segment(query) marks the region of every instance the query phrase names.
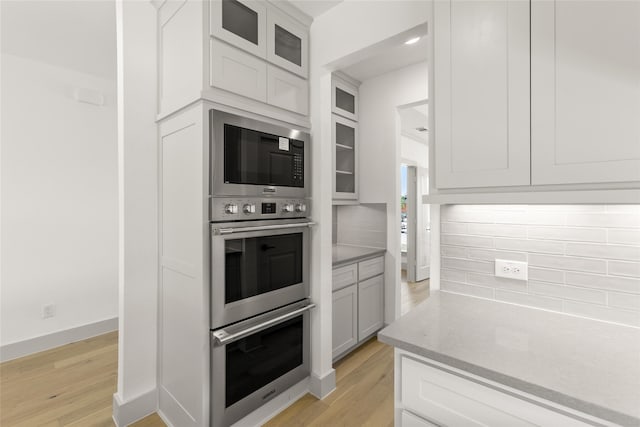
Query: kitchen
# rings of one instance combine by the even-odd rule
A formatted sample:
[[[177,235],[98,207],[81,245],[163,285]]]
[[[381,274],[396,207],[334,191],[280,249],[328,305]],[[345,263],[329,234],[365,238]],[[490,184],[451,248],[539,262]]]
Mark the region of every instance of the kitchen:
[[[628,367],[626,383],[612,389],[613,400],[602,406],[605,396],[576,393],[576,383],[536,382],[520,372],[526,362],[496,366],[454,352],[438,356],[426,343],[414,343],[404,319],[429,319],[426,329],[445,321],[449,339],[456,341],[455,318],[433,316],[441,310],[467,309],[533,319],[571,337],[596,329],[595,337],[619,336],[605,341],[612,354],[638,354],[638,241],[640,147],[638,80],[638,5],[628,1],[609,8],[592,2],[559,2],[558,11],[541,2],[471,2],[336,2],[313,19],[286,2],[189,2],[117,3],[119,63],[120,117],[120,184],[125,194],[119,213],[122,226],[119,319],[118,389],[114,397],[114,420],[124,426],[156,410],[168,425],[259,425],[308,392],[320,399],[330,397],[337,381],[333,363],[388,325],[378,338],[396,347],[396,374],[408,358],[417,377],[428,367],[447,373],[459,368],[457,389],[464,390],[470,380],[497,391],[494,404],[508,394],[535,406],[507,403],[511,409],[548,416],[544,419],[514,416],[552,426],[557,414],[591,424],[633,425],[639,417],[633,408],[639,369],[630,356],[604,360],[581,356],[584,365],[604,363]],[[211,325],[209,283],[219,259],[213,253],[238,253],[230,242],[237,230],[261,215],[282,216],[302,234],[301,242],[292,243],[304,279],[277,276],[300,284],[290,302],[309,297],[304,308],[302,358],[309,365],[303,380],[267,397],[268,402],[217,421],[221,411],[211,379],[215,336],[220,327],[243,319],[235,316]],[[400,314],[400,239],[398,107],[429,99],[429,191],[423,202],[431,206],[430,296],[424,309],[394,323]],[[210,141],[226,140],[210,122],[211,110],[235,116],[226,124],[277,136],[278,150],[289,153],[298,141],[304,142],[303,191],[276,197],[262,184],[258,195],[245,192],[255,183],[236,183],[233,190],[218,189],[215,184],[247,178],[211,178],[208,163],[223,162]],[[359,81],[348,74],[361,63],[394,50],[418,35],[427,41],[425,58]],[[459,424],[448,415],[427,410],[428,404],[396,399],[396,425]],[[494,349],[483,346],[481,353],[508,347],[534,357],[537,331],[522,323],[517,330],[503,330]],[[221,20],[225,4],[259,19],[256,33],[268,41],[246,43],[255,33],[231,36]],[[336,288],[332,246],[334,242],[349,246],[374,246],[376,251],[335,264],[352,277]],[[136,250],[157,240],[156,259],[146,259],[142,281]],[[549,34],[556,34],[561,81],[554,80]],[[336,292],[351,299],[340,321],[336,322]],[[269,40],[286,40],[305,53],[293,54]],[[467,360],[468,365],[436,365],[449,357]],[[558,361],[562,373],[587,375]],[[592,351],[594,347],[586,336],[573,343]],[[597,37],[586,31],[595,21],[603,28]],[[594,377],[607,382],[620,378],[621,372]],[[342,350],[336,350],[336,332],[345,332]],[[284,291],[272,300],[262,311],[275,309]],[[617,25],[604,26],[599,19],[610,14]],[[586,51],[602,62],[584,64]],[[496,259],[507,261],[501,272],[495,268]],[[486,407],[468,416],[492,414]],[[354,178],[341,192],[334,186]],[[512,311],[522,305],[543,310]],[[472,354],[475,342],[464,335]],[[460,27],[448,27],[453,15]],[[563,101],[555,112],[554,96]],[[498,377],[513,375],[520,383]],[[148,218],[158,218],[153,231]],[[555,17],[555,33],[547,28]],[[426,330],[435,341],[438,331]],[[473,316],[467,322],[483,325]],[[549,348],[563,349],[561,341]]]

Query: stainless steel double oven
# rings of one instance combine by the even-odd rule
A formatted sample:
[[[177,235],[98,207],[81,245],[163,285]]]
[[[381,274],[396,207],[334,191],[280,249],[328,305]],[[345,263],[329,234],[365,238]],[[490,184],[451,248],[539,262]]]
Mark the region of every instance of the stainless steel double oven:
[[[309,310],[315,306],[309,300],[309,229],[312,224],[307,218],[309,207],[309,135],[303,132],[217,111],[211,109],[211,201],[210,205],[211,255],[210,311],[211,319],[211,423],[214,427],[230,425],[309,375]]]

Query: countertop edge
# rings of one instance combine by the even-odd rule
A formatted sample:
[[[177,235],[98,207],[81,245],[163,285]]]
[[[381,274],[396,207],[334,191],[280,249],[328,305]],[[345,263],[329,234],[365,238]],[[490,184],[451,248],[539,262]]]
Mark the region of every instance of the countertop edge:
[[[511,376],[457,359],[395,338],[385,334],[383,328],[377,335],[379,341],[394,347],[449,366],[506,386],[584,413],[597,418],[625,426],[640,426],[640,419],[635,417],[566,395],[553,390],[530,383]]]
[[[386,253],[387,249],[383,248],[370,248],[366,247],[352,246],[354,247],[366,249],[371,249],[371,252],[361,255],[351,257],[340,260],[332,263],[332,268],[340,267],[349,264],[362,261],[382,255]]]

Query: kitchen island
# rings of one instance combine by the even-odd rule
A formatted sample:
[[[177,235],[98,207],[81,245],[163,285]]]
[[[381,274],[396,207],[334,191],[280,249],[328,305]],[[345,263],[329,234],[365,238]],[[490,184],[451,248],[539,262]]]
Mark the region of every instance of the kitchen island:
[[[428,300],[378,333],[379,340],[396,347],[396,425],[429,426],[435,424],[455,425],[461,422],[471,425],[487,423],[491,425],[640,425],[640,329],[444,292],[435,291]]]

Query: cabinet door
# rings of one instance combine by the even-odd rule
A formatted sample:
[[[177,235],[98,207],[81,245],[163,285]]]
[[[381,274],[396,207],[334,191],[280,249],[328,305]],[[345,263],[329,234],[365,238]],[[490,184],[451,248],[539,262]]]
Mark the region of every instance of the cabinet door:
[[[333,292],[333,311],[332,318],[333,322],[332,353],[333,358],[335,358],[357,344],[358,338],[357,321],[358,299],[357,294],[358,286],[355,284],[346,288]]]
[[[339,115],[354,121],[358,121],[358,89],[334,76],[332,79],[332,112]]]
[[[309,89],[307,80],[301,78],[288,72],[271,65],[267,65],[267,103],[303,115],[308,115],[308,95]]]
[[[596,183],[607,182],[640,181],[640,1],[544,1],[534,0],[531,7],[532,161],[532,184]]]
[[[333,181],[333,199],[349,199],[356,200],[358,197],[358,157],[357,153],[358,145],[358,129],[356,123],[352,121],[333,114],[332,115],[332,137],[334,149],[333,152],[333,168],[334,172]]]
[[[436,188],[453,188],[530,185],[530,147],[529,2],[522,0],[435,0],[434,5],[434,42],[435,120]]]
[[[308,32],[305,27],[274,8],[269,8],[267,16],[267,59],[271,62],[306,79],[308,76]]]
[[[383,326],[384,314],[383,300],[384,298],[384,277],[381,275],[358,283],[358,340],[360,341],[370,336]]]
[[[248,0],[210,0],[210,31],[211,35],[262,58],[266,58],[266,7],[263,2]]]
[[[217,40],[213,39],[211,42],[211,68],[210,82],[211,86],[227,90],[234,93],[264,102],[267,100],[267,64],[263,61],[249,54]]]

